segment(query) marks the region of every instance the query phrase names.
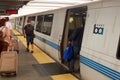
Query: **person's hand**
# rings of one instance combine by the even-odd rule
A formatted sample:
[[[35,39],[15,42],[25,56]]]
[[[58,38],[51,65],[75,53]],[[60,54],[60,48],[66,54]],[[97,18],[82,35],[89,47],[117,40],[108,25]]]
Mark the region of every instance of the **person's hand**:
[[[12,45],[11,41],[9,44],[10,48]]]
[[[69,44],[73,45],[73,41],[68,41],[68,45]]]
[[[71,44],[71,41],[68,41],[68,44]]]

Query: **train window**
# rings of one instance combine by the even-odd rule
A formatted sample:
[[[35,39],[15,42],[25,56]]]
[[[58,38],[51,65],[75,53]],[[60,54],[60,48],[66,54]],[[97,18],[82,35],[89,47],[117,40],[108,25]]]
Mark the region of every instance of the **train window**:
[[[53,14],[49,14],[45,15],[41,15],[37,16],[37,18],[36,31],[37,31],[47,35],[50,35],[51,33],[52,24],[53,20]]]
[[[49,15],[44,15],[44,23],[42,29],[41,27],[41,32],[47,35],[50,35],[51,33],[52,24],[53,20],[53,14],[47,14]]]
[[[37,17],[37,22],[36,27],[36,31],[41,32],[41,30],[43,22],[43,18],[45,18],[41,15],[40,15],[38,16]]]
[[[16,25],[18,28],[19,22],[19,18],[17,18],[16,21]]]
[[[22,24],[22,17],[20,17],[19,24],[20,27]]]
[[[119,40],[117,52],[117,59],[120,59],[120,37]]]

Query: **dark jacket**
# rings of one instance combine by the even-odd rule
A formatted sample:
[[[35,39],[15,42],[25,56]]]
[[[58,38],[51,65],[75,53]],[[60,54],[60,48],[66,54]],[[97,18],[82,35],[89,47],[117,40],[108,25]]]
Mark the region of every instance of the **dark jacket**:
[[[83,34],[83,28],[79,28],[81,27],[77,28],[73,31],[73,32],[69,38],[69,41],[73,41],[73,46],[78,47],[82,46],[81,45]]]
[[[25,29],[25,34],[30,36],[31,35],[35,34],[34,33],[34,26],[30,25],[32,24],[27,24],[26,26],[25,24],[24,31]]]

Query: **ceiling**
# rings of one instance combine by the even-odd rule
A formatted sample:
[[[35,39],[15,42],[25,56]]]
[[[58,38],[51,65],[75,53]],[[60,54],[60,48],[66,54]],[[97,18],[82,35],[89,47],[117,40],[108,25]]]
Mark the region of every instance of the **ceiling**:
[[[20,8],[24,5],[25,5],[30,1],[32,0],[0,0],[0,15],[9,15],[7,14],[6,14],[6,10],[19,10],[19,8]]]
[[[100,1],[98,0],[0,0],[0,17],[3,16],[9,16],[11,17],[20,16],[33,13],[41,12],[49,10],[52,10],[64,7],[76,5],[86,3],[97,1]],[[6,10],[18,10],[18,14],[14,14],[10,15],[7,13],[6,14]]]

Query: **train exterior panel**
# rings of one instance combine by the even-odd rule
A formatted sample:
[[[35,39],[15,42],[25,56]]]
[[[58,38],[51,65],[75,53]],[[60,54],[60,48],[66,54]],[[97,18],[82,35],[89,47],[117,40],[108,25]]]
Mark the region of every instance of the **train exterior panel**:
[[[76,5],[78,6],[73,6],[56,10],[48,11],[40,13],[33,14],[24,16],[25,20],[22,20],[21,19],[24,27],[25,21],[26,20],[30,18],[31,20],[32,18],[35,27],[35,31],[36,37],[34,43],[49,55],[61,64],[65,66],[66,66],[63,59],[62,60],[63,53],[68,43],[68,37],[70,30],[74,30],[76,27],[82,25],[80,24],[85,24],[84,27],[84,32],[82,42],[82,46],[79,54],[79,58],[76,60],[80,61],[74,65],[80,68],[80,73],[82,80],[120,80],[120,52],[119,48],[120,42],[120,5],[120,1],[119,0],[111,1],[107,0],[105,1],[100,1],[95,3]],[[15,28],[19,31],[20,28]],[[46,28],[40,28],[44,26]],[[20,17],[21,18],[16,18],[18,19],[22,18]],[[17,22],[16,25],[18,24]],[[47,31],[49,32],[44,32]]]
[[[38,32],[35,32],[36,36],[35,42],[37,46],[38,46],[43,50],[48,53],[51,57],[58,61],[59,61],[58,55],[59,51],[58,53],[59,47],[59,41],[60,41],[62,37],[61,37],[63,32],[63,28],[65,19],[65,15],[66,13],[65,12],[67,11],[63,10],[58,10],[60,11],[50,12],[50,13],[54,14],[52,27],[51,31],[51,35],[50,36],[42,34]],[[44,15],[42,14],[36,14],[39,15]],[[49,12],[45,13],[43,14],[49,14],[47,13]],[[40,44],[42,45],[39,45]]]
[[[17,29],[22,35],[23,31],[22,31],[25,20],[24,16],[23,16],[21,17],[16,18],[14,22],[15,22],[15,29]]]
[[[101,4],[103,3],[98,3],[100,4],[95,6],[94,4],[93,4],[87,7],[89,8],[87,13],[86,23],[83,40],[82,44],[82,48],[80,53],[81,55],[81,61],[82,63],[80,65],[81,69],[81,73],[83,73],[83,78],[86,80],[119,80],[120,78],[119,74],[120,70],[120,63],[118,59],[116,59],[116,55],[117,51],[118,43],[120,32],[120,26],[119,28],[120,22],[119,24],[120,16],[120,6],[116,6],[114,1],[114,5],[110,4],[106,2],[107,3]],[[85,65],[86,65],[92,68],[92,69],[86,67]],[[101,73],[105,75],[103,75],[99,74]],[[94,75],[94,79],[93,77],[92,75]],[[94,69],[95,71],[91,70]],[[99,71],[100,73],[96,72]],[[106,6],[107,5],[109,6]]]

